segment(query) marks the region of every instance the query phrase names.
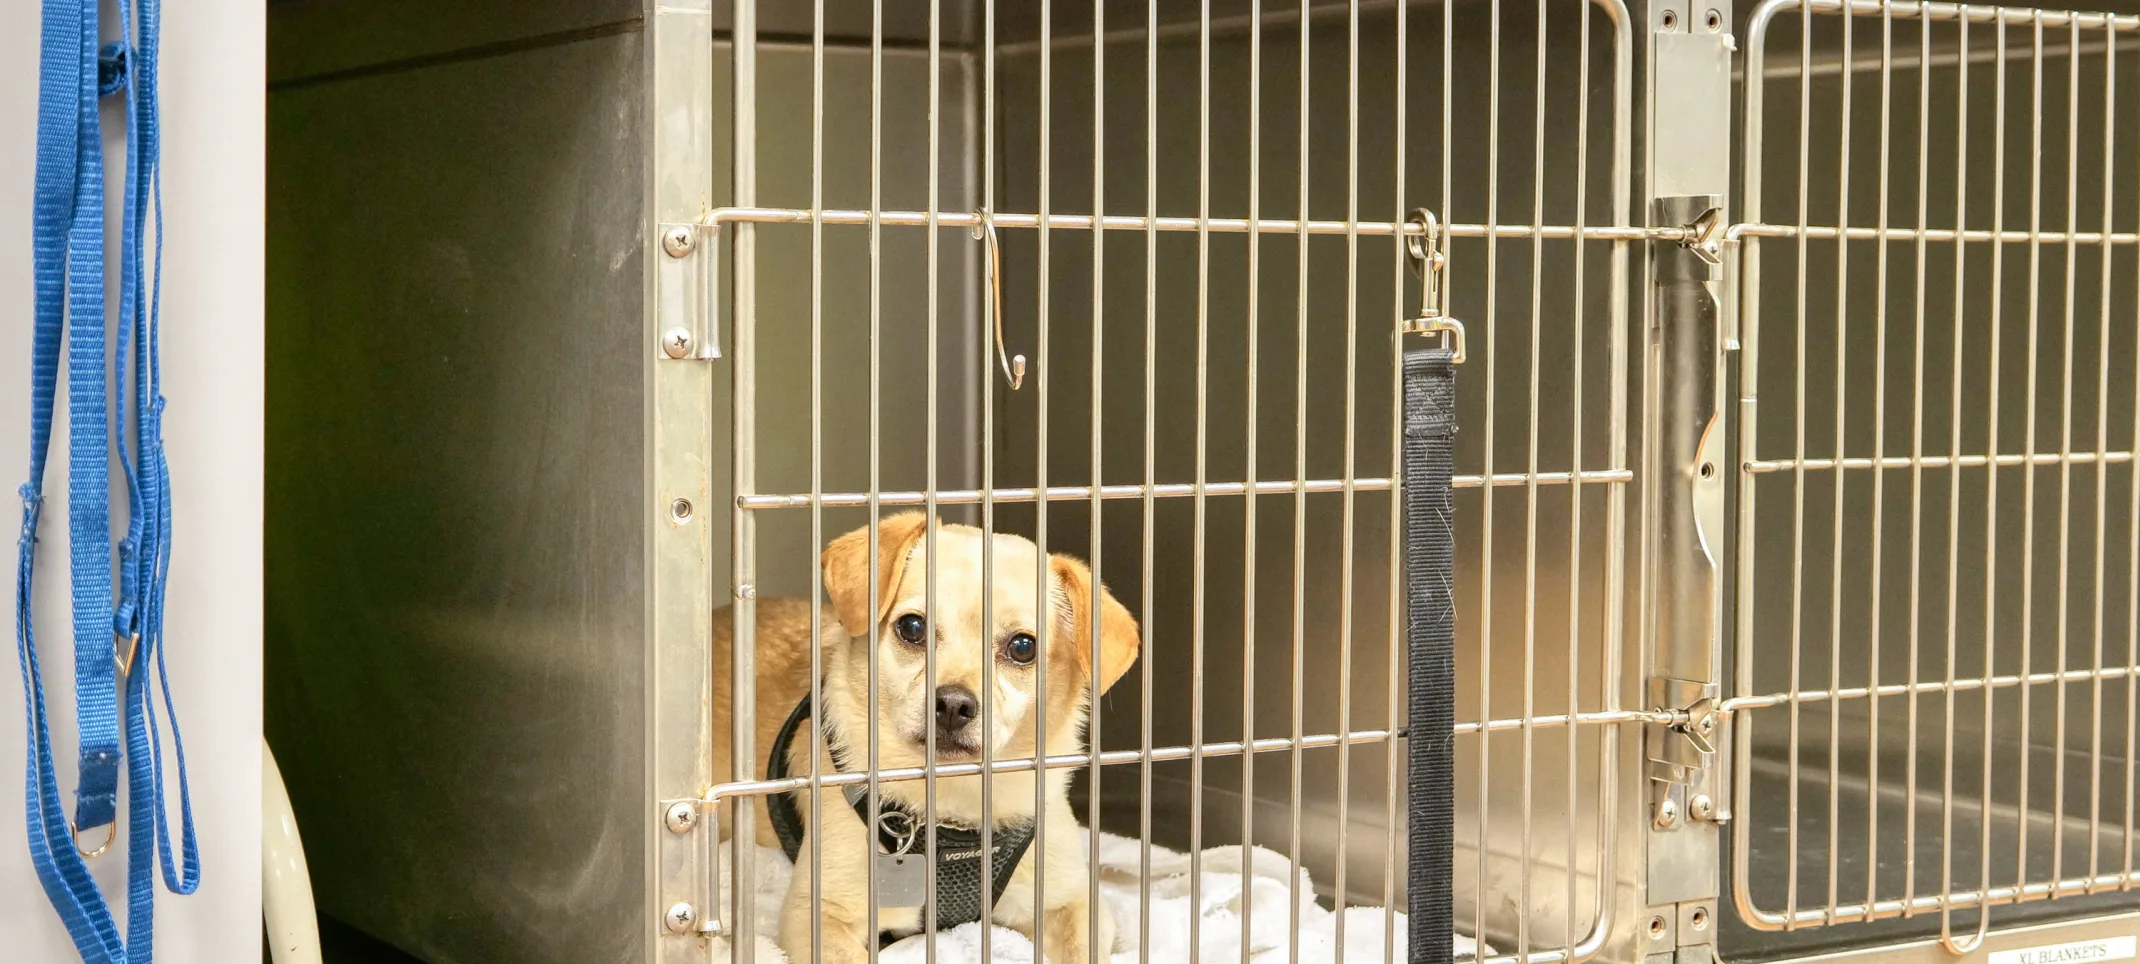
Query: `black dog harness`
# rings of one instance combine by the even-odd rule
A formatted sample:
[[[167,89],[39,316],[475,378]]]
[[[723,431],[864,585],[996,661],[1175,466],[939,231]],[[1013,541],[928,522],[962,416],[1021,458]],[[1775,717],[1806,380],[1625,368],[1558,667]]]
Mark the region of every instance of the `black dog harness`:
[[[878,852],[872,855],[871,871],[881,882],[885,865],[897,867],[910,861],[920,870],[932,838],[936,849],[934,893],[924,898],[932,904],[938,932],[982,919],[981,834],[975,829],[945,824],[927,825],[918,815],[881,796],[875,820],[869,812],[866,784],[848,786],[845,796],[863,824],[877,829]],[[999,828],[992,833],[991,900],[1000,900],[1012,874],[1033,839],[1033,822]],[[768,817],[791,863],[800,857],[804,827],[791,793],[773,794],[767,800]],[[803,722],[811,717],[812,702],[807,695],[797,705],[773,741],[766,771],[768,780],[788,778],[788,751]],[[848,772],[835,748],[833,758],[836,771]],[[880,942],[887,945],[902,935],[880,934]]]

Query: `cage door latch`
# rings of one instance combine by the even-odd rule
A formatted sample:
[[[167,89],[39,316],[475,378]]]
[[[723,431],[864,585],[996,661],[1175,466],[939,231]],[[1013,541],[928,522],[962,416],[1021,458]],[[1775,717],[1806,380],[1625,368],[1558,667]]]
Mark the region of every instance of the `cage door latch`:
[[[1705,697],[1686,707],[1672,712],[1673,721],[1667,726],[1688,741],[1696,753],[1706,755],[1716,752],[1714,739],[1718,718],[1717,700],[1710,697]]]
[[[1714,686],[1703,682],[1660,677],[1650,679],[1648,703],[1653,713],[1648,740],[1649,779],[1653,788],[1653,820],[1658,830],[1674,830],[1688,821],[1724,823],[1729,815],[1716,804],[1712,769],[1725,719]]]
[[[1420,309],[1416,316],[1399,321],[1399,334],[1441,334],[1445,346],[1453,351],[1453,363],[1462,364],[1466,357],[1464,324],[1442,312],[1439,285],[1441,273],[1446,268],[1446,259],[1439,247],[1440,224],[1434,214],[1424,207],[1415,209],[1403,229],[1409,264],[1421,283]]]
[[[1651,228],[1648,233],[1651,240],[1676,243],[1709,266],[1722,265],[1723,240],[1721,236],[1722,212],[1719,207],[1709,207],[1689,223],[1674,227]]]

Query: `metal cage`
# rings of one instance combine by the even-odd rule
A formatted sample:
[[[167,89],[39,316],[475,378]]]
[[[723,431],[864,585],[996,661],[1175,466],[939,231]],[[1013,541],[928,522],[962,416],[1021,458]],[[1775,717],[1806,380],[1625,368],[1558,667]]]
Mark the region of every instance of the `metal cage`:
[[[735,456],[757,462],[735,476],[736,639],[748,639],[750,597],[812,593],[816,545],[897,505],[983,522],[1089,558],[1139,615],[1150,642],[1139,671],[1101,703],[1091,730],[1102,757],[1050,761],[1082,768],[1086,821],[1189,853],[1252,839],[1309,868],[1328,898],[1385,907],[1399,903],[1398,707],[1392,495],[1395,320],[1419,306],[1404,260],[1408,212],[1424,197],[1450,221],[1442,243],[1452,264],[1439,307],[1475,322],[1465,403],[1484,420],[1460,448],[1461,514],[1478,519],[1464,578],[1466,658],[1482,661],[1462,711],[1464,929],[1509,945],[1503,961],[1588,959],[1614,935],[1614,869],[1628,838],[1614,816],[1625,780],[1620,648],[1629,430],[1631,245],[1634,39],[1626,9],[1605,3],[1412,10],[1407,6],[1187,7],[936,10],[904,46],[878,18],[844,51],[835,21],[792,8],[789,38],[734,61],[734,91],[761,90],[756,142],[737,136],[734,203],[682,224],[737,253],[712,323],[686,310],[671,327],[730,330]],[[1465,113],[1498,117],[1499,86],[1463,80],[1504,71],[1534,115],[1501,140],[1459,137]],[[827,160],[904,151],[927,163],[838,185]],[[755,797],[805,779],[717,786],[727,826],[745,825]],[[766,122],[764,76],[801,84],[786,121]],[[930,280],[920,297],[886,295],[893,261]],[[747,942],[751,924],[730,907],[704,927]],[[1032,368],[1018,390],[1006,355],[1022,345]],[[739,642],[729,680],[749,678],[749,647]],[[889,365],[904,365],[906,391],[886,391]]]
[[[1338,917],[1330,943],[1303,949],[1302,904],[1391,909],[1404,903],[1397,331],[1430,309],[1460,321],[1456,924],[1494,964],[1975,957],[2029,964],[2135,957],[2133,760],[2140,660],[2140,404],[2140,18],[2125,14],[1891,0],[1299,0],[873,0],[665,0],[605,20],[539,12],[518,41],[506,15],[450,23],[366,61],[316,53],[341,14],[310,13],[275,97],[289,211],[335,204],[349,151],[476,161],[508,143],[506,174],[410,181],[382,209],[282,228],[277,317],[327,310],[300,288],[340,292],[349,250],[423,292],[462,291],[496,252],[523,251],[478,314],[574,351],[497,340],[544,377],[606,395],[572,452],[615,469],[597,484],[533,472],[542,550],[493,567],[454,551],[392,565],[412,578],[352,594],[328,567],[291,565],[270,590],[270,625],[290,678],[400,680],[442,665],[486,684],[440,694],[379,734],[333,731],[370,708],[281,698],[270,724],[351,769],[333,774],[289,751],[292,797],[317,833],[323,907],[409,948],[458,961],[511,945],[527,960],[703,961],[760,954],[754,883],[776,863],[746,832],[773,793],[995,772],[1072,771],[1079,823],[1201,863],[1210,849],[1259,844],[1288,864],[1292,921],[1257,960],[1395,960],[1394,911]],[[1083,557],[1143,627],[1139,663],[1098,701],[1079,753],[767,780],[753,724],[791,708],[754,704],[756,607],[774,596],[824,601],[819,551],[838,534],[913,508]],[[324,517],[377,518],[465,543],[488,482],[544,459],[551,397],[508,380],[468,386],[415,366],[374,375],[437,405],[271,453],[271,478],[313,479],[321,512],[271,511],[270,550],[368,544]],[[346,358],[465,348],[456,327],[343,325],[275,350],[285,411],[307,410],[311,380],[350,397]],[[555,250],[441,206],[511,207],[513,182],[559,192],[565,161],[521,154],[552,136],[618,201],[574,216]],[[448,415],[512,441],[495,461],[421,458],[430,492],[375,477],[364,459],[411,419],[449,440]],[[378,136],[382,106],[423,100],[461,121],[450,147]],[[527,89],[426,74],[455,43],[514,77],[595,78]],[[530,881],[613,882],[613,896],[536,945],[519,930],[580,900]],[[465,804],[538,830],[541,854],[500,857],[495,834],[445,819]],[[607,695],[564,717],[527,708],[564,677]],[[614,332],[559,310],[577,284],[629,318]],[[1150,876],[1115,925],[1152,957]],[[425,883],[397,892],[388,862],[425,838]],[[454,762],[460,780],[422,787],[397,768],[404,759]],[[451,894],[484,908],[479,929],[410,896]],[[407,635],[358,657],[341,633],[385,627]],[[420,625],[370,609],[372,596],[443,612]],[[422,725],[486,714],[511,722],[476,731]],[[540,564],[577,551],[574,586]],[[716,621],[733,637],[732,660],[714,666]],[[504,643],[533,635],[536,673]],[[1446,264],[1414,273],[1426,241]],[[716,739],[740,771],[714,772]]]

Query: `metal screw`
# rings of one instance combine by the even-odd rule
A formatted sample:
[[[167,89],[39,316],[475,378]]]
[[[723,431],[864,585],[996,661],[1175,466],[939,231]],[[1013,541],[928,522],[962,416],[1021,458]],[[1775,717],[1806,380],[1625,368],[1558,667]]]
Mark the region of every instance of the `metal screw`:
[[[1676,802],[1668,798],[1657,805],[1654,823],[1658,829],[1672,829],[1679,823],[1679,808]]]
[[[671,258],[681,258],[690,254],[695,246],[695,237],[690,228],[680,226],[665,232],[662,243],[663,249]]]
[[[685,801],[672,804],[665,813],[665,824],[672,833],[682,834],[689,832],[697,823],[697,809],[691,802]]]
[[[693,505],[688,499],[682,498],[674,499],[670,507],[672,520],[678,523],[685,523],[691,518],[693,511]]]
[[[665,925],[670,932],[680,934],[687,932],[696,921],[695,909],[687,902],[679,902],[668,909],[665,915]]]
[[[1714,715],[1705,715],[1699,719],[1696,725],[1697,730],[1704,735],[1712,734],[1716,726],[1716,719]]]
[[[1711,797],[1705,794],[1698,794],[1690,800],[1689,811],[1693,819],[1708,820],[1715,814],[1715,805]]]
[[[682,327],[675,327],[664,332],[662,336],[662,349],[671,358],[683,358],[690,352],[693,338],[689,330]]]

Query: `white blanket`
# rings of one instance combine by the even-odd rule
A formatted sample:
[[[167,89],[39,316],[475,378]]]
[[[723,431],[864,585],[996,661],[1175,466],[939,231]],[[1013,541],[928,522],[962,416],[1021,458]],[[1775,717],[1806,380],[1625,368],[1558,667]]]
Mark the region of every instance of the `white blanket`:
[[[1301,869],[1297,890],[1287,885],[1293,869],[1288,858],[1262,847],[1250,848],[1245,868],[1241,846],[1215,847],[1204,852],[1197,907],[1191,908],[1190,857],[1156,846],[1152,847],[1149,905],[1150,960],[1207,964],[1282,964],[1290,961],[1290,907],[1297,894],[1300,919],[1300,961],[1304,964],[1338,964],[1335,934],[1340,915],[1317,905],[1309,874]],[[1136,840],[1102,833],[1100,853],[1100,890],[1117,924],[1113,964],[1139,962],[1141,844]],[[1406,917],[1402,911],[1390,914],[1381,908],[1344,908],[1344,964],[1378,964],[1405,959]],[[789,964],[774,940],[792,868],[780,850],[759,847],[755,900],[758,934],[755,964]],[[969,923],[937,935],[937,964],[980,964],[980,924]],[[995,964],[1035,964],[1033,943],[1023,935],[998,925],[992,929],[991,948]],[[913,935],[881,951],[881,964],[925,964],[925,936]],[[1200,954],[1189,955],[1189,923],[1192,913],[1200,919]],[[1471,939],[1458,935],[1453,943],[1457,959],[1474,957],[1477,947]],[[1242,955],[1242,907],[1249,909],[1248,955]],[[730,893],[731,875],[723,846],[721,871],[723,894]],[[728,959],[725,942],[716,948],[716,959]],[[1386,932],[1395,948],[1385,948]]]

